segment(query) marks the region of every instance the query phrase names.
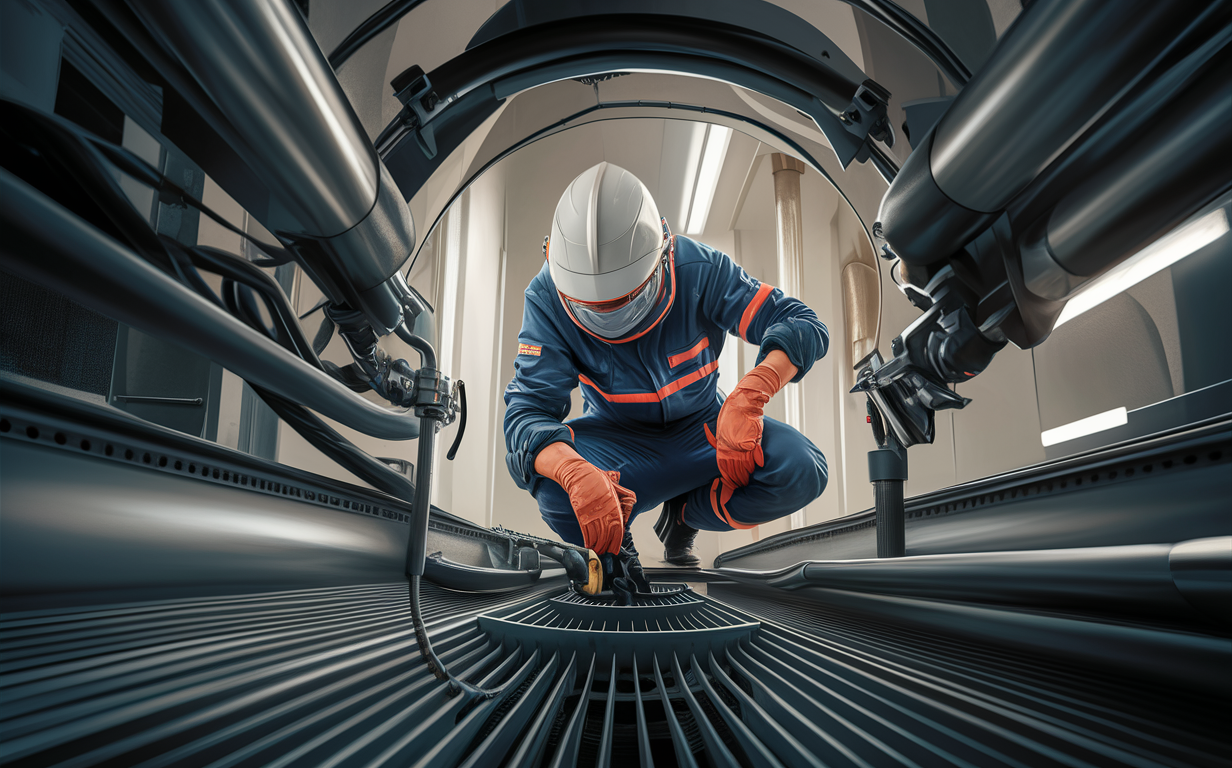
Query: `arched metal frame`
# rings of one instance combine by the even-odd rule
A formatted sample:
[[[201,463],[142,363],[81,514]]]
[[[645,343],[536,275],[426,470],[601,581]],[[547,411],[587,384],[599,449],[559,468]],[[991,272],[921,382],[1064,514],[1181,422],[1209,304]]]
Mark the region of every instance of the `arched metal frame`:
[[[793,138],[766,123],[741,114],[698,106],[673,102],[637,101],[619,102],[605,102],[577,112],[533,133],[502,150],[461,181],[429,225],[422,230],[425,234],[411,259],[407,263],[403,273],[409,274],[425,244],[429,241],[428,234],[435,230],[456,200],[487,171],[514,153],[536,142],[583,125],[610,120],[665,118],[658,110],[674,110],[689,113],[688,117],[675,118],[726,125],[726,123],[706,118],[712,117],[739,122],[774,139],[777,145],[798,157],[827,180],[856,216],[871,244],[872,238],[870,226],[848,195],[814,155]],[[617,110],[640,111],[657,114],[631,115],[614,115],[585,119],[598,113],[619,111]],[[892,161],[887,159],[883,176],[888,184],[896,171]]]
[[[620,14],[601,14],[548,9],[502,8],[475,34],[466,51],[426,74],[414,68],[394,81],[404,108],[376,140],[377,149],[405,194],[412,197],[485,121],[492,117],[509,98],[555,82],[623,71],[672,73],[707,78],[768,96],[810,120],[823,136],[844,169],[854,160],[870,161],[888,183],[897,171],[895,164],[867,135],[874,121],[884,114],[884,93],[851,61],[825,36],[798,17],[766,2],[757,7],[774,18],[745,19],[746,10],[719,5],[713,21],[646,11],[654,6],[635,1]],[[768,133],[775,143],[798,155],[821,173],[851,202],[817,157],[782,132],[753,116],[701,106],[696,102],[623,100],[599,103],[573,113],[518,138],[468,177],[449,202],[491,165],[533,141],[577,124],[599,110],[677,110],[721,116]],[[770,32],[772,24],[793,28],[789,44]],[[675,12],[695,11],[687,3]]]
[[[973,75],[950,47],[929,27],[892,0],[838,0],[865,12],[897,33],[928,57],[959,89],[965,85]],[[355,53],[374,38],[395,25],[425,0],[394,0],[370,16],[350,33],[329,55],[329,64],[337,71]]]

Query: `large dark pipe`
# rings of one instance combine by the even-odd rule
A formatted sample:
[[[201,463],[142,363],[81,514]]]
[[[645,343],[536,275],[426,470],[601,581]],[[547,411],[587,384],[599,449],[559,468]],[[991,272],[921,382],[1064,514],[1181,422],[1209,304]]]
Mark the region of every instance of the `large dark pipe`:
[[[1067,298],[1082,284],[1163,236],[1232,186],[1227,163],[1232,154],[1232,132],[1228,125],[1232,104],[1232,52],[1226,47],[1204,72],[1173,100],[1165,119],[1152,121],[1111,152],[1114,161],[1063,195],[1052,210],[1026,230],[1022,247],[1023,267],[1028,287],[1039,296],[1056,300]]]
[[[153,267],[144,260],[6,170],[0,168],[0,215],[5,235],[0,244],[0,268],[56,291],[99,313],[202,354],[258,386],[264,387],[362,432],[386,439],[410,439],[418,436],[419,422],[409,415],[385,409],[361,397],[324,372],[308,364]]]
[[[128,4],[158,43],[183,65],[218,110],[207,110],[203,117],[229,123],[219,127],[243,162],[268,186],[274,199],[261,223],[287,241],[311,246],[296,250],[316,281],[337,299],[360,305],[383,332],[389,332],[401,320],[399,304],[383,286],[409,256],[415,243],[414,225],[404,198],[372,146],[333,73],[298,12],[285,0],[262,1],[250,0],[129,0]]]
[[[1069,145],[1211,5],[1193,2],[1160,3],[1153,0],[1037,0],[1022,13],[978,75],[964,89],[933,131],[911,155],[883,199],[879,219],[892,249],[908,264],[923,265],[950,256],[977,234]]]
[[[761,582],[788,589],[810,586],[935,599],[1054,608],[1064,607],[1116,613],[1232,622],[1232,537],[1218,537],[1171,544],[1156,544],[1049,550],[928,555],[888,559],[805,562],[772,573],[720,567],[719,573],[741,580]]]

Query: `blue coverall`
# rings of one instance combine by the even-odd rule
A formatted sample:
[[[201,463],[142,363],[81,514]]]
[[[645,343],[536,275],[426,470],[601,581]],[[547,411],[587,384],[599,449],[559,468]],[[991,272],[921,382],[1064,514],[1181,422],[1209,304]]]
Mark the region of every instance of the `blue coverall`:
[[[687,525],[706,530],[746,528],[793,513],[821,495],[827,481],[827,461],[817,447],[793,427],[765,417],[762,447],[766,465],[755,469],[749,484],[725,496],[707,426],[712,435],[723,398],[718,391],[718,359],[728,332],[760,346],[758,364],[771,350],[781,349],[798,369],[797,382],[828,349],[828,331],[808,306],[753,278],[721,252],[683,236],[675,236],[674,254],[669,263],[670,289],[642,326],[648,326],[666,312],[649,330],[634,330],[620,340],[608,341],[594,336],[576,324],[564,308],[546,263],[527,288],[514,377],[505,390],[507,466],[517,485],[533,494],[548,525],[567,542],[583,546],[582,534],[565,491],[557,483],[534,472],[534,459],[543,446],[564,441],[599,469],[620,471],[620,483],[637,494],[633,516],[687,493],[683,516]],[[570,392],[582,384],[585,414],[564,424],[571,405]]]

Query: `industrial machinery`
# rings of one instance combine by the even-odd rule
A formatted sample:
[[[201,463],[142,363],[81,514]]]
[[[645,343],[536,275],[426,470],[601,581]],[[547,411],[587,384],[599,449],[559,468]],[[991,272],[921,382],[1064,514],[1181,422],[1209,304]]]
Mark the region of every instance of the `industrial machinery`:
[[[934,441],[936,412],[968,404],[950,386],[978,376],[1008,343],[1027,350],[1045,342],[1070,297],[1168,233],[1229,211],[1232,1],[1034,0],[974,70],[927,24],[892,0],[844,0],[872,22],[907,41],[959,90],[936,120],[913,133],[889,119],[893,95],[814,27],[772,2],[578,3],[519,0],[498,6],[457,54],[429,70],[411,65],[389,83],[400,107],[372,141],[335,75],[369,43],[414,20],[423,0],[393,0],[324,53],[306,23],[307,1],[30,0],[5,6],[5,59],[53,51],[62,93],[93,88],[121,109],[115,131],[87,128],[72,105],[50,108],[10,84],[0,96],[0,277],[5,287],[5,355],[35,333],[20,324],[30,296],[80,322],[114,321],[234,372],[261,406],[370,487],[330,479],[217,443],[113,403],[173,409],[209,399],[120,394],[103,403],[67,392],[90,372],[91,349],[68,343],[59,375],[0,377],[0,584],[0,763],[19,765],[1053,765],[1227,765],[1232,658],[1232,532],[1228,525],[1232,408],[1082,453],[904,500],[908,448]],[[920,316],[889,345],[861,359],[852,397],[864,397],[879,448],[869,458],[876,508],[723,553],[711,568],[676,572],[608,561],[560,543],[471,522],[430,504],[436,433],[457,420],[451,460],[465,436],[466,390],[431,344],[432,307],[406,280],[422,236],[480,173],[536,140],[598,118],[669,114],[736,126],[788,150],[843,188],[842,174],[870,173],[889,186],[868,231]],[[648,70],[731,84],[790,108],[817,134],[812,143],[787,132],[755,101],[641,100],[544,110],[469,150],[465,141],[518,96],[566,79],[594,83]],[[326,420],[375,438],[417,441],[413,477],[363,451]],[[312,335],[271,269],[292,265],[321,292]],[[476,172],[455,178],[417,223],[406,203],[463,150]],[[204,202],[206,176],[256,225],[240,228]],[[236,236],[242,254],[198,244],[195,221],[211,221]],[[130,122],[157,139],[152,157],[120,141]],[[321,357],[330,339],[342,340],[352,361],[340,366]],[[410,362],[385,352],[391,338],[418,353]],[[905,139],[914,147],[901,169],[888,150]]]

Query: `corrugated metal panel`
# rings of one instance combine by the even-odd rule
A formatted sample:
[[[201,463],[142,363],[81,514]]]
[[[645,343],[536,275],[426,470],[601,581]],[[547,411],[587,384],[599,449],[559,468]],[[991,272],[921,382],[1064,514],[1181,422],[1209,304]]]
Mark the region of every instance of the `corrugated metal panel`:
[[[589,604],[556,584],[507,595],[468,595],[424,587],[425,618],[440,657],[464,680],[500,691],[489,699],[450,698],[445,685],[429,675],[416,650],[403,583],[11,614],[0,625],[0,730],[4,762],[31,765],[413,765],[430,766],[683,765],[746,766],[845,765],[1222,765],[1226,751],[1216,720],[1220,704],[983,647],[866,621],[798,598],[769,601],[759,592],[711,583],[709,597],[688,592],[629,607]]]

